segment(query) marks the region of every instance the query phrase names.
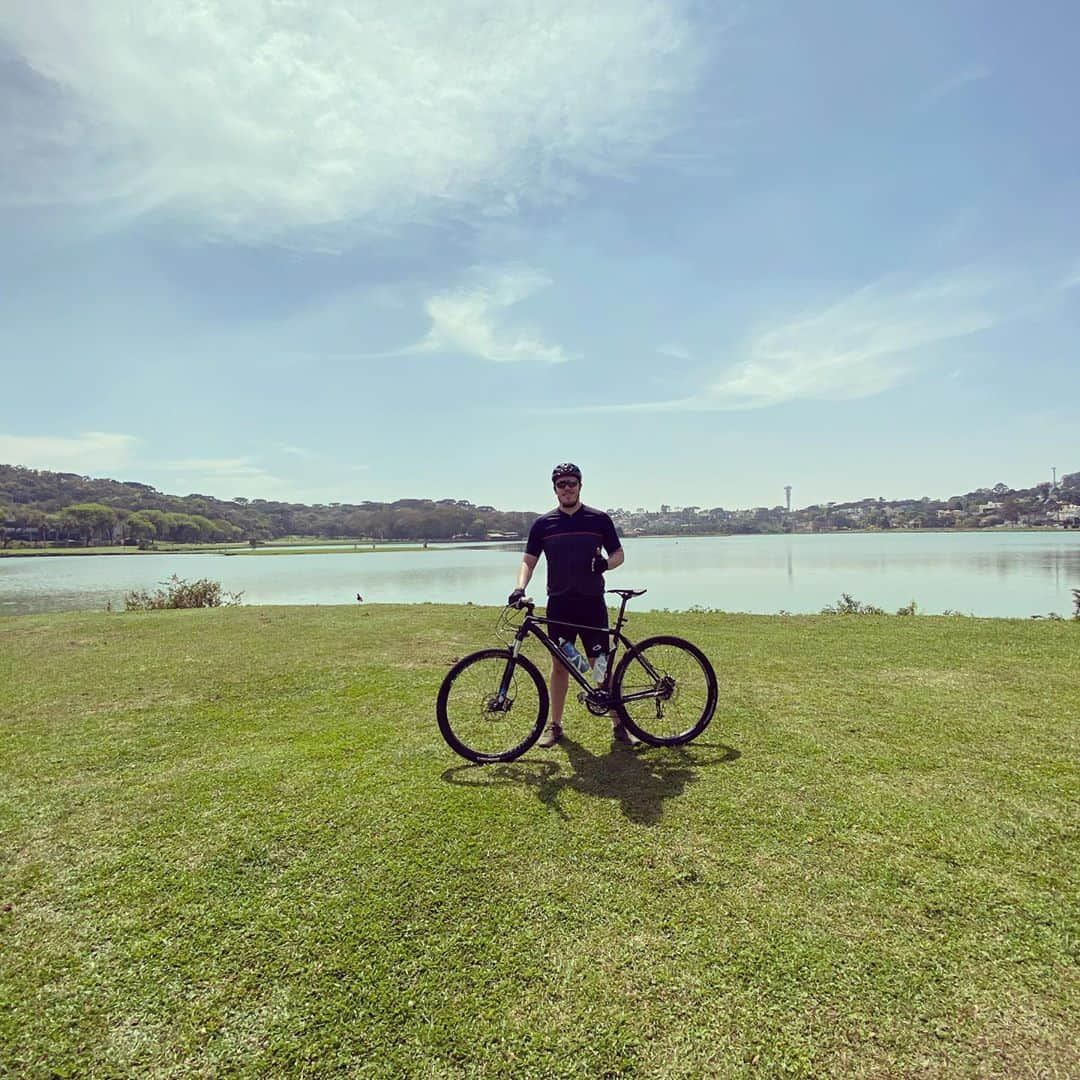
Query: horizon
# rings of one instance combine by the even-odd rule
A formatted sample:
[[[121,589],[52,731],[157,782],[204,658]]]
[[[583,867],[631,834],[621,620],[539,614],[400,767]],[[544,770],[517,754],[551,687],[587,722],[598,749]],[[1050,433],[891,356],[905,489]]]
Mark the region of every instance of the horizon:
[[[617,508],[633,514],[640,507],[647,513],[661,513],[660,507],[667,505],[675,512],[686,507],[719,508],[736,512],[748,510],[771,509],[784,505],[783,500],[742,505],[729,505],[708,500],[682,503],[670,502],[658,503],[654,510],[640,500],[592,503],[605,509]],[[842,505],[870,500],[882,500],[887,503],[918,501],[924,498],[934,501],[946,502],[952,498],[979,492],[991,492],[1000,481],[994,483],[969,487],[944,495],[859,496],[851,499],[832,499],[798,505],[793,500],[791,512],[796,513],[813,507]],[[162,497],[182,499],[210,497],[222,502],[255,502],[288,503],[292,500],[260,496],[251,497],[240,495],[224,499],[206,492],[192,492],[182,495],[160,489],[143,481],[122,479],[106,476],[91,476],[69,472],[65,474],[94,482],[108,482],[149,486]],[[389,499],[334,500],[330,503],[301,503],[293,505],[361,505],[365,502],[384,503],[413,500],[434,502],[444,501],[467,502],[474,506],[490,506],[502,513],[536,512],[485,502],[477,502],[464,496],[445,495],[433,496],[400,495]],[[1033,490],[1043,483],[1050,485],[1055,482],[1048,479],[1021,486],[1006,485],[1013,491]],[[31,466],[0,462],[0,468],[22,468],[37,471],[57,472],[54,470],[38,470]],[[1056,486],[1060,487],[1062,479],[1074,475],[1074,471],[1057,469]]]
[[[0,457],[50,471],[136,475],[158,489],[312,504],[453,496],[489,506],[540,503],[554,462],[577,460],[597,505],[782,505],[785,484],[805,506],[872,498],[946,498],[980,475],[1017,489],[1044,475],[1076,439],[1074,402],[1080,397],[1080,135],[1070,102],[1080,99],[1079,7],[1055,4],[1032,12],[998,0],[885,7],[841,0],[825,10],[767,0],[758,6],[678,0],[597,0],[586,8],[525,0],[452,4],[297,0],[286,7],[169,0],[136,11],[124,0],[102,0],[88,7],[45,0],[0,8],[1,175],[0,342],[6,393],[0,407]]]

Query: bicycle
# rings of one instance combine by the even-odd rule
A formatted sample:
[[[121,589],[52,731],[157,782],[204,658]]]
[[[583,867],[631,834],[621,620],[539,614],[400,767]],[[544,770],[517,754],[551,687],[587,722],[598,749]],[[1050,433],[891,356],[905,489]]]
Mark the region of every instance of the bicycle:
[[[598,686],[581,674],[542,626],[554,620],[534,614],[536,603],[528,597],[504,608],[497,629],[514,634],[507,648],[480,650],[457,661],[445,677],[437,696],[436,713],[441,734],[456,754],[481,764],[512,761],[527,752],[540,736],[548,718],[549,696],[546,683],[535,663],[520,652],[527,637],[534,636],[583,688],[577,697],[594,715],[602,716],[614,710],[622,724],[642,742],[652,746],[678,746],[695,739],[711,721],[717,701],[717,679],[711,664],[699,647],[679,637],[664,635],[647,638],[635,645],[623,632],[628,601],[648,590],[609,589],[623,599],[614,629],[563,623],[576,629],[600,631],[608,635],[607,670]],[[523,621],[514,623],[511,612],[525,610]],[[616,658],[621,645],[625,650],[616,666]]]

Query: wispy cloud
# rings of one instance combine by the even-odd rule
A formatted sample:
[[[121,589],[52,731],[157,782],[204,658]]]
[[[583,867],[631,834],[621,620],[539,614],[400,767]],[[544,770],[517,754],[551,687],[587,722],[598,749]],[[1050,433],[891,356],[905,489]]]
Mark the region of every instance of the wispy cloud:
[[[223,498],[231,498],[241,494],[247,497],[281,498],[285,485],[281,477],[269,471],[255,459],[250,457],[206,458],[193,457],[158,461],[147,461],[141,464],[147,475],[163,477],[156,483],[165,491],[197,492]]]
[[[692,353],[685,347],[677,343],[665,343],[656,347],[657,353],[679,361],[689,361],[693,359]]]
[[[1005,282],[992,275],[960,273],[905,286],[893,281],[878,282],[861,289],[817,313],[786,321],[751,338],[739,358],[693,396],[667,400],[587,407],[588,411],[732,411],[764,408],[798,400],[847,400],[869,397],[886,391],[907,376],[924,352],[943,343],[990,328],[1017,308],[1006,299]]]
[[[0,187],[0,202],[108,200],[125,215],[164,209],[208,234],[318,245],[317,230],[359,220],[377,226],[467,213],[500,214],[569,197],[587,175],[622,173],[646,157],[673,128],[680,104],[695,84],[705,59],[688,0],[595,0],[585,5],[529,0],[483,0],[464,6],[426,0],[294,0],[287,4],[239,4],[231,0],[165,0],[133,7],[129,0],[97,0],[89,5],[59,0],[0,6],[0,39],[25,66],[0,69],[0,89],[9,104],[0,121],[6,179]]]
[[[267,476],[265,470],[252,459],[247,457],[237,458],[191,458],[161,461],[156,463],[156,467],[176,471],[186,471],[207,474],[242,477]]]
[[[926,91],[919,100],[919,107],[927,108],[935,104],[950,94],[970,84],[990,78],[992,73],[990,69],[983,65],[971,65],[946,78]]]
[[[511,267],[479,272],[477,283],[430,297],[425,306],[432,325],[426,337],[418,343],[401,350],[399,354],[446,353],[472,356],[495,363],[512,363],[528,361],[556,364],[566,362],[570,357],[561,346],[545,343],[535,331],[509,325],[504,314],[507,310],[550,285],[552,281],[540,272],[526,267]]]
[[[140,440],[130,435],[100,432],[88,432],[73,436],[19,436],[0,433],[0,462],[51,471],[68,472],[84,475],[124,467],[130,463]]]

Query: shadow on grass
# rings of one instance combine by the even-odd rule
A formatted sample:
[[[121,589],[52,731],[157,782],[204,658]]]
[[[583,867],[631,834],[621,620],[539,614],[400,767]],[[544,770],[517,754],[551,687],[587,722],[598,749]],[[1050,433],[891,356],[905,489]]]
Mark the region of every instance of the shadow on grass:
[[[640,748],[632,750],[615,743],[608,754],[595,755],[565,734],[551,755],[565,753],[571,772],[558,760],[531,760],[527,758],[501,765],[464,765],[445,770],[442,780],[464,786],[488,787],[503,784],[526,785],[535,788],[539,800],[566,820],[568,816],[558,801],[562,791],[570,790],[595,798],[618,800],[624,816],[639,825],[654,826],[661,820],[665,801],[681,794],[687,785],[696,781],[698,769],[736,761],[741,755],[737,749],[720,743],[673,748]]]

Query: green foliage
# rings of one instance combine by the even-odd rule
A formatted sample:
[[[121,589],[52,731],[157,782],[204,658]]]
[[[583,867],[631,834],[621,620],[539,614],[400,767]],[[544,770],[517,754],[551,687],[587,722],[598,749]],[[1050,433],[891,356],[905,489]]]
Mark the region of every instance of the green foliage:
[[[85,503],[68,506],[56,516],[57,526],[63,531],[77,535],[88,547],[95,538],[111,539],[113,530],[118,520],[117,512],[113,508],[97,503]]]
[[[896,614],[900,616],[915,616],[918,612],[918,607],[916,602],[913,598],[908,604],[901,607],[897,610]]]
[[[125,611],[143,611],[171,609],[211,608],[240,605],[242,593],[225,593],[220,583],[206,579],[188,582],[174,575],[158,589],[152,593],[142,590],[132,591],[125,597]]]
[[[1080,589],[1074,589],[1072,590],[1074,602],[1074,613],[1073,618],[1080,621]]]
[[[146,512],[134,512],[125,520],[125,528],[128,536],[138,542],[151,541],[157,536],[157,527],[151,517]]]
[[[868,604],[861,603],[845,592],[841,596],[840,600],[834,605],[828,605],[821,610],[821,615],[885,615],[884,609]],[[914,612],[907,612],[901,609],[900,614],[909,614]]]
[[[86,538],[77,521],[63,514],[69,506],[92,499],[130,517],[123,523],[127,537],[135,541],[202,542],[268,540],[289,536],[368,538],[378,540],[446,540],[462,537],[481,539],[491,533],[523,537],[536,515],[531,511],[499,511],[492,507],[477,507],[465,500],[400,499],[390,504],[366,501],[358,504],[305,505],[266,500],[220,500],[206,495],[171,496],[144,485],[0,465],[0,497],[18,509],[33,507],[40,515],[51,514],[49,539]],[[127,529],[132,518],[136,518],[133,532]]]

